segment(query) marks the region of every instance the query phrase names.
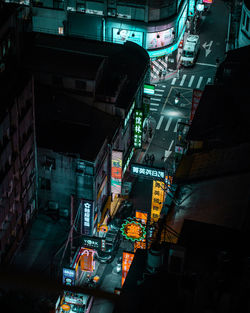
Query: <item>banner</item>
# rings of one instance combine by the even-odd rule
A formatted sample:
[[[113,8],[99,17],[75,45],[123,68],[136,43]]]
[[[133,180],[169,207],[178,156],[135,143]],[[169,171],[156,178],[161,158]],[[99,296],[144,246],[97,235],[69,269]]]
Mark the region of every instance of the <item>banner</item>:
[[[123,252],[122,265],[122,280],[121,285],[122,287],[124,283],[128,272],[134,257],[134,253],[127,252]]]
[[[150,33],[151,32],[147,33],[146,49],[156,49],[164,47],[169,45],[174,42],[174,37],[173,32],[174,28],[173,27],[162,31]]]
[[[116,194],[121,194],[122,178],[122,158],[123,154],[121,151],[117,151],[113,150],[112,152],[111,161],[111,193]]]
[[[89,200],[82,200],[81,205],[82,210],[81,211],[81,233],[85,235],[91,235],[92,233],[93,215],[93,201]]]
[[[123,29],[113,28],[113,42],[116,43],[122,44],[127,41],[131,41],[141,46],[142,46],[143,40],[143,32],[134,31],[134,30]]]
[[[197,108],[201,98],[202,94],[202,90],[197,89],[193,89],[192,102],[192,106],[191,110],[190,119],[189,123],[191,124],[195,114]]]
[[[165,183],[161,181],[158,181],[154,180],[153,183],[152,194],[151,213],[151,223],[157,222],[159,220],[161,211],[163,206],[164,200],[165,190],[164,192]]]

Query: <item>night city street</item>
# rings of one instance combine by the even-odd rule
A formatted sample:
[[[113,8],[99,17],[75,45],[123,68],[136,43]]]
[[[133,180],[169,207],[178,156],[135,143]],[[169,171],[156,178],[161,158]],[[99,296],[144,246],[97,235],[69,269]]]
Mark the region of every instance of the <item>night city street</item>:
[[[249,90],[250,72],[250,6],[247,0],[123,0],[98,1],[94,0],[0,0],[0,268],[0,312],[21,313],[223,313],[250,312],[250,252],[248,240],[250,232],[249,196],[250,192],[250,123]]]

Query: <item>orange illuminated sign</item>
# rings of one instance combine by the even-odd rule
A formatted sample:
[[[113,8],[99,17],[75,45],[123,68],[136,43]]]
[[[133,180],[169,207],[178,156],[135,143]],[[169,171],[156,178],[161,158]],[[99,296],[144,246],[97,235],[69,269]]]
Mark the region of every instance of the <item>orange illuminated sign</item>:
[[[160,216],[160,215],[164,201],[164,195],[165,193],[164,189],[165,185],[164,182],[154,180],[153,183],[152,193],[151,212],[151,223],[157,222],[159,220]]]
[[[84,271],[88,271],[93,272],[94,268],[94,259],[93,261],[95,251],[91,249],[83,248],[85,249],[82,249],[80,260],[81,270]]]
[[[71,309],[70,305],[66,304],[64,304],[60,307],[65,311],[69,311]]]
[[[121,285],[122,287],[124,283],[128,272],[134,257],[134,253],[128,252],[123,252],[122,265],[122,280]]]
[[[148,214],[146,213],[141,212],[137,211],[136,212],[136,219],[140,221],[141,223],[145,225],[147,224],[147,220]],[[144,239],[140,241],[136,241],[134,244],[134,253],[138,248],[142,249],[146,249],[146,239]]]
[[[133,241],[139,241],[143,239],[145,237],[146,233],[145,226],[143,226],[140,222],[135,219],[131,218],[129,218],[122,224],[121,231],[122,235],[127,239],[129,239]]]

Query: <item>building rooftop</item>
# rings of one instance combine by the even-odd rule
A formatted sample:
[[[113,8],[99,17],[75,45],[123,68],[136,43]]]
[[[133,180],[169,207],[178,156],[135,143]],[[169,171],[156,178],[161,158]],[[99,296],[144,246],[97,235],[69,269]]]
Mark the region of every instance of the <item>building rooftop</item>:
[[[77,37],[60,36],[38,33],[26,36],[27,41],[27,45],[31,47],[27,49],[26,65],[35,64],[40,69],[51,67],[60,71],[65,71],[65,75],[69,71],[72,75],[75,73],[84,76],[85,72],[94,78],[97,72],[98,65],[105,60],[105,65],[101,80],[98,89],[95,93],[110,95],[116,94],[117,88],[117,82],[126,79],[121,89],[117,100],[116,105],[123,108],[128,111],[133,101],[135,95],[148,69],[150,60],[148,54],[143,48],[132,42],[126,42],[124,45],[85,39]],[[48,53],[52,55],[52,59],[50,62]],[[34,55],[33,49],[36,53]]]
[[[249,101],[247,91],[244,87],[235,86],[235,89],[227,86],[213,85],[206,85],[205,89],[202,95],[199,105],[197,109],[189,131],[187,135],[187,140],[198,141],[204,141],[218,147],[223,147],[230,146],[248,141],[250,141],[250,131],[249,116],[250,112]]]
[[[115,133],[121,122],[120,118],[115,116],[111,116],[71,97],[65,94],[58,92],[52,88],[40,84],[36,88],[36,117],[38,147],[51,149],[56,152],[66,153],[79,154],[81,158],[90,161],[95,161],[97,155],[106,139],[111,141]]]

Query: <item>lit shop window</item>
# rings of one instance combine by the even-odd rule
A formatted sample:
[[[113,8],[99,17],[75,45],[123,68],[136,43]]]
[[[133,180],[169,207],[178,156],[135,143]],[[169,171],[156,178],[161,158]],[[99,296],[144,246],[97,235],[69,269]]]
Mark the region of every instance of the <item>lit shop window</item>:
[[[64,28],[62,27],[58,27],[58,34],[59,34],[63,35],[64,33]]]
[[[86,13],[91,14],[99,15],[103,15],[103,11],[97,10],[86,9]]]

